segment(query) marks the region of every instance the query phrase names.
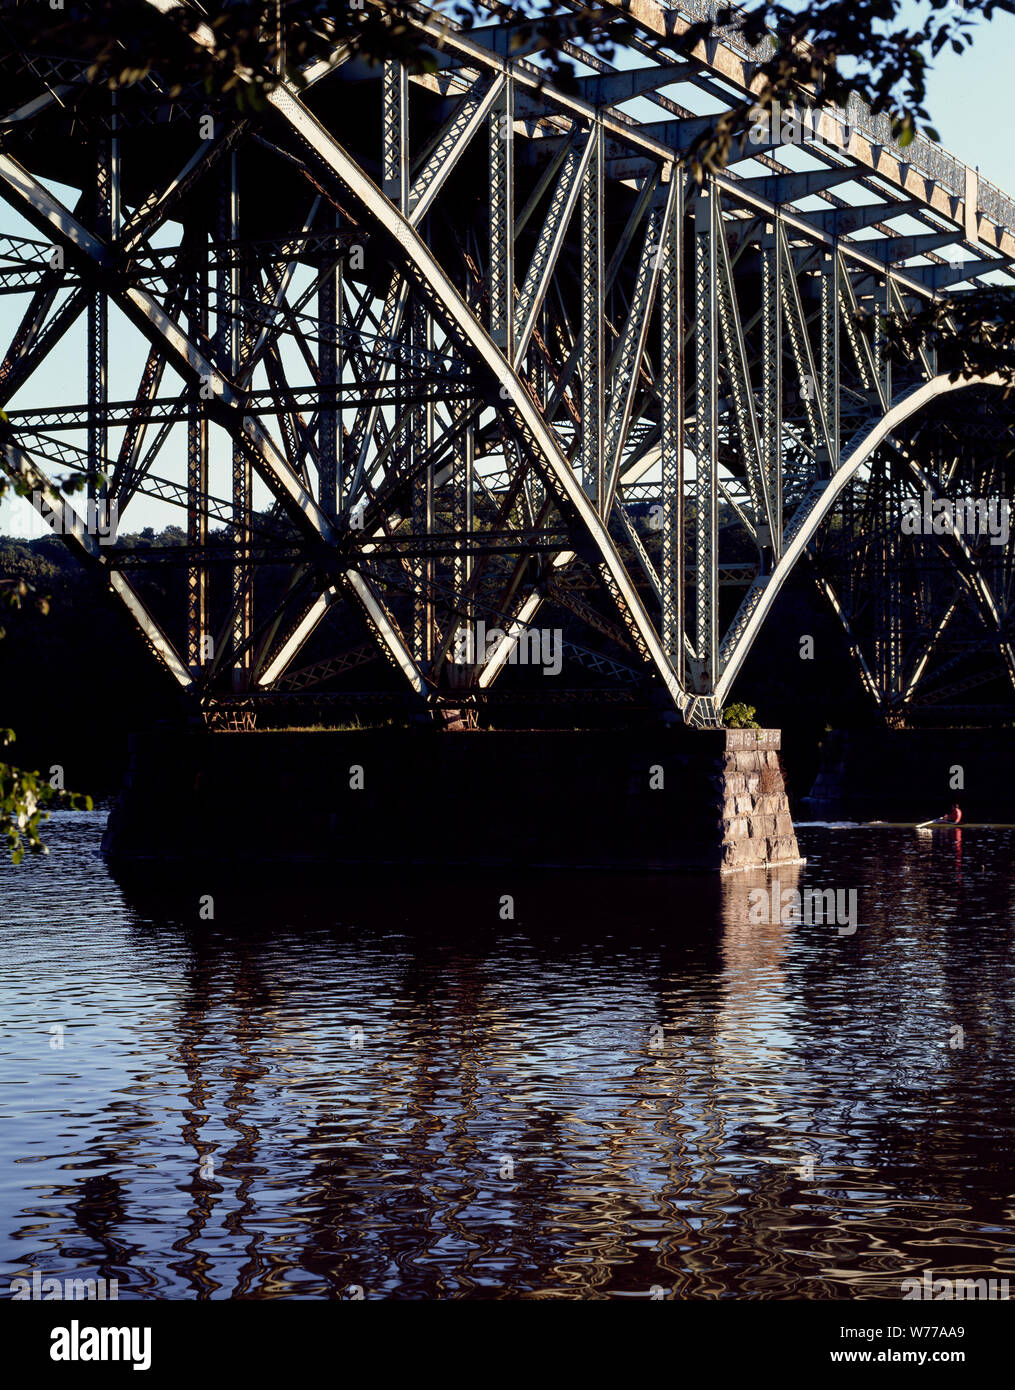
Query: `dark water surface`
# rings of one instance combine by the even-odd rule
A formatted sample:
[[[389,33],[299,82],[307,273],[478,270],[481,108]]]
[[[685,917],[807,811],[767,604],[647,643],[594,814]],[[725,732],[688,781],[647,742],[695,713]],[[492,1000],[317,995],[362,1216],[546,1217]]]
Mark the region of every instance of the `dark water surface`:
[[[103,815],[61,813],[49,824],[50,856],[0,872],[0,1297],[15,1275],[118,1279],[120,1298],[519,1298],[898,1298],[907,1275],[1015,1278],[1012,1078],[1015,957],[1014,832],[802,828],[807,869],[776,872],[781,887],[857,890],[857,928],[750,920],[761,878],[547,878],[509,872],[428,877],[343,869],[315,882],[298,870],[266,868],[248,884],[182,876],[120,884],[96,853]]]

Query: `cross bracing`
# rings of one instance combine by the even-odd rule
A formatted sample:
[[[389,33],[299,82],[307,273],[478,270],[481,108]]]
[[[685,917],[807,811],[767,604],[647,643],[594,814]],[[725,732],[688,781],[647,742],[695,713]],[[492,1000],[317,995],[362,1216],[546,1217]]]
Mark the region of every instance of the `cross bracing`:
[[[800,141],[739,131],[725,172],[694,182],[683,156],[708,123],[700,98],[735,105],[750,89],[752,55],[728,32],[684,53],[678,38],[704,10],[643,4],[630,50],[614,64],[572,45],[580,74],[575,90],[556,91],[502,23],[465,32],[421,6],[411,20],[434,60],[426,74],[344,58],[314,70],[300,93],[281,86],[258,118],[196,92],[167,103],[157,74],[115,95],[91,86],[73,55],[55,55],[48,67],[7,52],[0,186],[11,219],[0,237],[0,290],[7,328],[0,394],[9,421],[4,462],[50,516],[59,504],[65,541],[107,578],[174,679],[196,700],[264,701],[331,682],[336,696],[397,696],[436,716],[496,699],[650,700],[697,724],[714,723],[789,574],[803,560],[841,621],[870,696],[891,715],[992,682],[1013,698],[1009,546],[948,533],[909,539],[898,524],[907,496],[1010,490],[1003,460],[961,433],[963,418],[1008,429],[999,377],[955,382],[928,350],[901,365],[861,323],[1010,278],[1015,206],[928,140],[896,148],[884,123],[858,108],[809,117]],[[89,473],[88,502],[117,507],[118,544],[90,533],[85,507],[56,501],[53,474]],[[520,679],[516,657],[534,631],[562,629],[565,677]],[[180,516],[181,544],[153,551],[130,543],[132,517],[155,503]],[[81,338],[77,382],[51,368]],[[483,650],[467,639],[481,623],[504,636]],[[938,437],[950,424],[961,435],[951,456]]]

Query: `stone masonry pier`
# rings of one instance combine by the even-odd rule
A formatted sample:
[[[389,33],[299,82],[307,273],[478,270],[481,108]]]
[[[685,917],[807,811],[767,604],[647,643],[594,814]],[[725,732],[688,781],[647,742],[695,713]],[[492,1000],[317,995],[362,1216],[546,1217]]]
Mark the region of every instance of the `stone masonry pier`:
[[[304,862],[481,867],[508,865],[545,869],[664,871],[732,871],[800,861],[779,758],[778,730],[699,730],[662,726],[619,731],[440,732],[426,729],[293,732],[162,731],[131,737],[128,775],[104,836],[103,851],[115,862]]]

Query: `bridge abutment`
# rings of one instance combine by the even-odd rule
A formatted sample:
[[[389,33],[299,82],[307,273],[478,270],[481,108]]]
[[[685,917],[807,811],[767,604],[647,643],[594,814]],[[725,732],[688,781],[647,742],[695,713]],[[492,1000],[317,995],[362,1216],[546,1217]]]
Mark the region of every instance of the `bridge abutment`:
[[[371,729],[312,732],[266,731],[226,733],[163,731],[131,736],[127,779],[108,824],[102,847],[109,858],[125,862],[260,861],[482,867],[510,865],[549,869],[728,872],[801,861],[782,777],[779,730],[694,730],[661,726],[657,729],[562,731],[459,731]]]

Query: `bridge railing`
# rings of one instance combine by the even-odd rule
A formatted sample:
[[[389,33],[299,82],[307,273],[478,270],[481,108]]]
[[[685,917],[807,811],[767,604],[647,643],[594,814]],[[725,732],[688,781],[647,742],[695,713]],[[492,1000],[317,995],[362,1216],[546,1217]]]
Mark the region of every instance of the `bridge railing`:
[[[866,140],[887,150],[898,160],[936,182],[950,194],[965,198],[967,165],[935,142],[917,134],[909,145],[903,147],[892,137],[891,118],[887,113],[873,113],[860,96],[854,92],[845,110],[830,103],[828,107],[840,122],[858,131]],[[978,176],[977,210],[995,224],[1009,231],[1015,231],[1015,201],[996,186]],[[774,39],[765,39],[758,45],[751,45],[735,27],[716,25],[715,34],[742,58],[755,62],[763,61],[772,51]],[[724,9],[737,9],[719,0],[681,0],[675,4],[660,0],[661,8],[676,11],[692,22],[712,21]]]

